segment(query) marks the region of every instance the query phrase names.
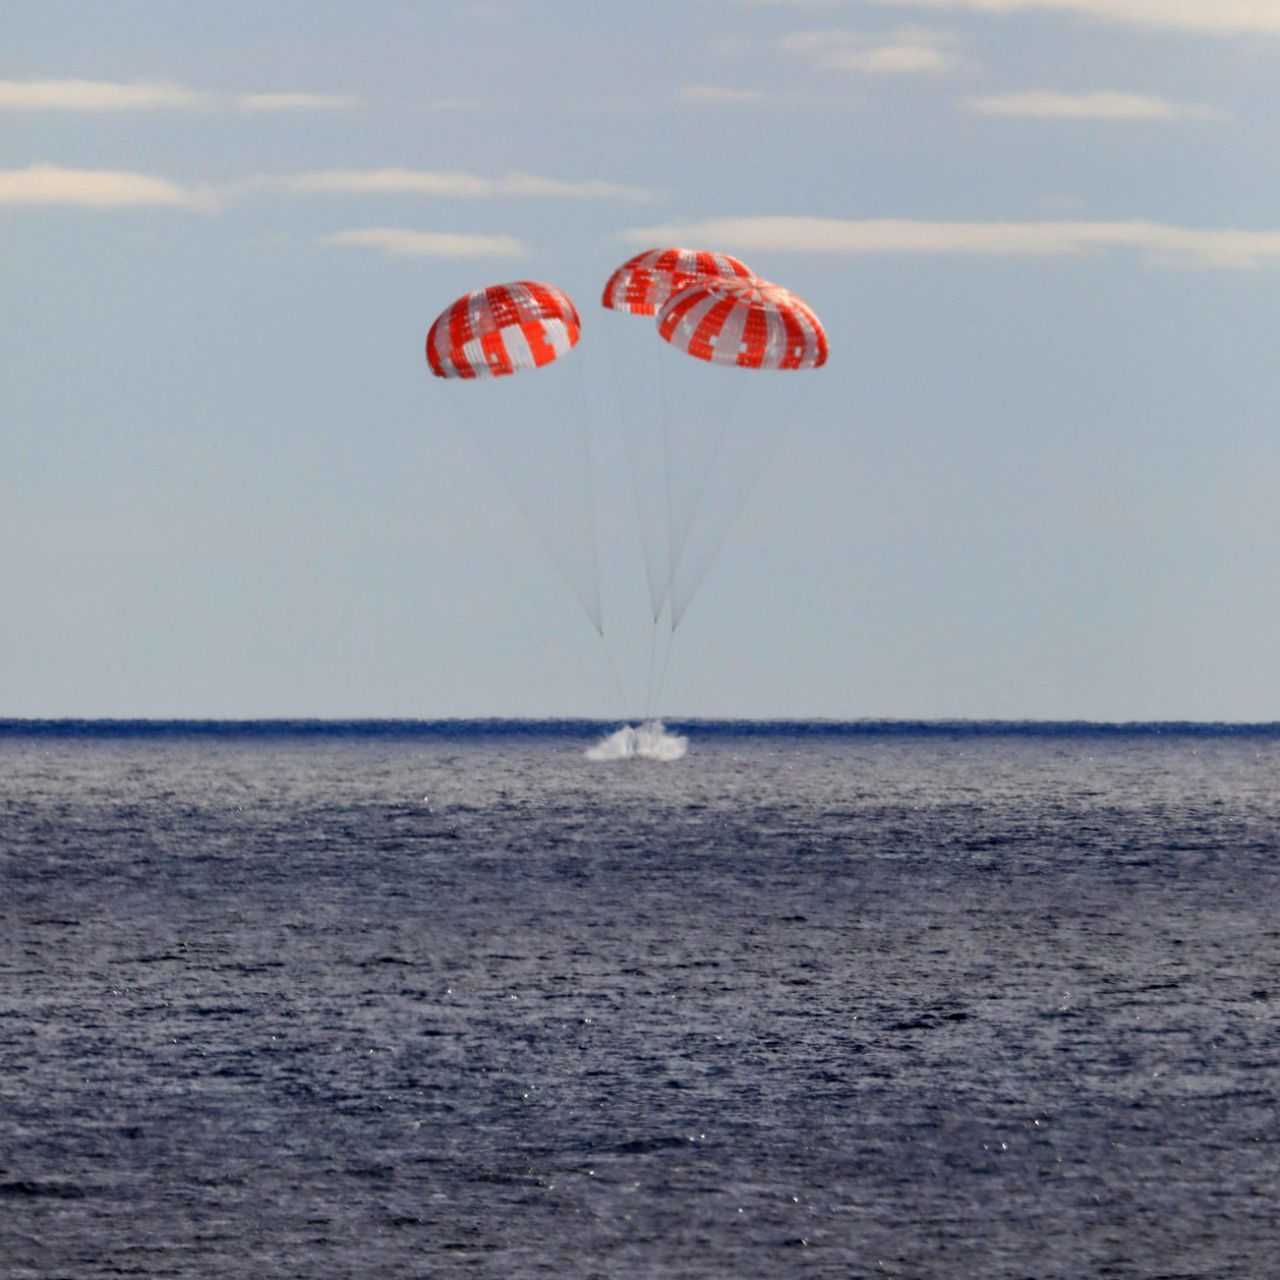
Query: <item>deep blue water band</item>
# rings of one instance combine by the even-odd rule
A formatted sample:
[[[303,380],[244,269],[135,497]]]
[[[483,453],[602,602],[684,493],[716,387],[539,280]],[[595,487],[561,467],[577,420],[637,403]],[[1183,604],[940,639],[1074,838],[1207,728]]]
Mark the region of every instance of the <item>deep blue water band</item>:
[[[267,738],[281,737],[462,739],[484,737],[571,737],[596,735],[616,727],[616,721],[577,719],[448,719],[444,720],[376,719],[151,720],[145,719],[21,719],[0,719],[0,737],[103,738],[188,737]],[[674,719],[665,721],[669,729],[702,737],[772,737],[789,738],[904,737],[947,738],[1002,737],[1073,738],[1080,737],[1247,737],[1280,738],[1280,722],[1247,723],[1178,721],[1132,722],[963,720],[859,720],[855,721]]]

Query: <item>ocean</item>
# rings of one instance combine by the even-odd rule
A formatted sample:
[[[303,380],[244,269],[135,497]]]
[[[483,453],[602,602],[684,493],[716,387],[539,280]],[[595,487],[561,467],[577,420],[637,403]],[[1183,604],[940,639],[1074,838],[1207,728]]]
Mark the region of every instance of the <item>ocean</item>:
[[[9,1280],[115,1277],[802,1277],[1023,1280],[1106,1277],[1268,1280],[1280,1267],[1280,726],[685,724],[683,758],[587,759],[610,727],[586,723],[140,724],[0,722],[0,1275]]]

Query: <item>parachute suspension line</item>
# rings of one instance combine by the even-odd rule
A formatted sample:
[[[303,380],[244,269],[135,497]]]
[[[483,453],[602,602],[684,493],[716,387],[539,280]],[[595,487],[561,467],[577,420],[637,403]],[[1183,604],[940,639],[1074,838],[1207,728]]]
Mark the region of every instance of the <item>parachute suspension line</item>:
[[[656,648],[656,640],[658,628],[658,621],[655,617],[650,628],[648,663],[648,670],[645,693],[644,717],[646,721],[653,717],[654,687]]]
[[[614,271],[606,283],[601,303],[609,312],[633,316],[638,331],[646,319],[653,321],[676,294],[704,278],[755,280],[748,266],[727,254],[670,247],[649,249],[631,257]],[[626,401],[630,405],[643,405],[646,417],[652,414],[654,406],[662,422],[662,455],[658,460],[657,475],[646,471],[645,480],[657,480],[653,487],[665,494],[663,520],[656,519],[658,502],[641,500],[640,505],[652,615],[657,622],[672,581],[671,551],[683,538],[675,532],[673,482],[669,460],[672,452],[667,393],[660,364],[667,345],[661,332],[633,345],[637,353],[650,352],[643,360],[649,374],[640,386],[627,387]],[[681,494],[681,506],[687,510],[689,494]],[[657,405],[653,406],[649,396],[657,389]],[[634,472],[636,452],[630,452]],[[651,452],[644,461],[653,461]],[[634,427],[634,420],[623,424]]]
[[[603,647],[614,685],[614,690],[617,695],[620,718],[625,724],[629,718],[629,704],[612,649],[605,639],[602,631],[601,636]]]
[[[813,310],[800,298],[784,288],[760,279],[707,278],[692,284],[669,298],[658,313],[659,335],[672,346],[697,360],[722,367],[776,371],[814,369],[825,365],[829,351],[825,331]],[[700,547],[695,543],[691,554],[688,542],[672,573],[672,626],[673,632],[745,502],[742,491],[731,484],[724,510],[731,516],[727,524],[714,520]],[[749,466],[747,492],[755,485]]]
[[[597,494],[594,476],[592,441],[587,425],[587,401],[584,378],[580,364],[574,364],[574,379],[577,393],[579,434],[581,444],[580,451],[585,473],[590,527],[592,563],[596,600],[601,601],[600,549],[599,544],[599,521],[597,509]],[[597,631],[603,641],[605,638],[603,613],[601,608],[595,621]]]
[[[659,371],[659,391],[662,427],[661,440],[664,483],[663,488],[664,519],[668,552],[667,567],[667,580],[655,607],[654,616],[655,627],[658,622],[665,604],[671,593],[677,560],[674,526],[672,511],[673,504],[672,493],[674,482],[672,470],[672,458],[673,452],[668,407],[669,391],[666,378]]]
[[[533,534],[538,544],[558,571],[563,581],[597,632],[601,631],[598,578],[596,583],[597,595],[595,607],[582,595],[561,563],[550,541],[544,533],[529,506],[512,484],[479,423],[472,420],[468,411],[463,408],[463,397],[455,395],[451,397],[457,417],[462,420],[462,434],[474,443],[491,472],[496,475],[502,488],[523,519],[526,526]]]
[[[594,450],[592,436],[588,428],[589,407],[586,393],[585,380],[580,366],[575,366],[575,378],[580,455],[583,462],[588,498],[592,562],[597,598],[602,596],[600,565],[600,522],[598,510],[598,488],[595,482]],[[606,626],[604,613],[602,608],[595,621],[596,630],[606,657],[623,721],[628,719],[628,701],[610,638],[612,629]]]
[[[668,665],[674,641],[674,624],[664,631],[665,644],[656,691],[653,703],[655,714],[661,705]]]
[[[628,388],[624,388],[618,353],[616,349],[617,333],[615,324],[605,322],[602,328],[610,333],[604,343],[608,352],[618,419],[621,424],[630,488],[635,511],[651,609],[656,616],[661,604],[660,587],[665,591],[665,585],[660,583],[650,544],[651,513],[647,511],[641,478],[643,467],[641,452],[637,440],[638,431],[635,409],[628,404]]]
[[[791,425],[790,421],[784,421],[764,451],[764,456],[756,463],[732,508],[729,518],[713,541],[709,555],[689,585],[683,601],[678,603],[673,596],[671,601],[672,633],[678,627],[694,597],[729,540],[731,534],[764,474],[777,454]]]
[[[716,421],[711,452],[697,477],[692,506],[686,517],[683,533],[677,538],[671,516],[671,492],[673,485],[666,399],[666,382],[663,382],[663,435],[668,499],[667,504],[669,552],[668,581],[663,600],[671,603],[672,632],[683,614],[683,609],[676,613],[674,600],[677,574],[695,528],[705,498],[718,469],[731,422],[735,419],[746,381],[742,376],[735,376],[727,399],[718,409],[712,408]]]
[[[649,672],[645,716],[646,721],[660,717],[661,695],[669,652],[671,633],[669,627],[662,626],[663,616],[661,612],[659,616],[654,622],[650,635]],[[660,670],[658,664],[658,653],[660,644],[662,649],[662,659]]]
[[[662,376],[661,352],[656,343],[651,346],[650,366],[651,376],[659,388],[662,431],[660,439],[662,456],[661,461],[663,481],[661,487],[661,498],[662,506],[661,523],[665,532],[668,551],[667,568],[667,581],[663,584],[661,593],[656,593],[651,601],[655,631],[659,622],[665,598],[669,594],[674,568],[670,559],[671,529],[671,477],[670,462],[671,452],[669,435],[665,381]]]
[[[580,366],[576,366],[576,385],[578,401],[581,454],[584,461],[589,501],[591,549],[598,597],[602,597],[601,562],[601,535],[599,505],[599,487],[596,483],[595,448],[592,436],[588,429],[590,411],[584,377]],[[614,629],[609,626],[602,609],[596,628],[608,665],[622,719],[625,723],[629,718],[630,701],[618,665],[617,657],[611,637]]]

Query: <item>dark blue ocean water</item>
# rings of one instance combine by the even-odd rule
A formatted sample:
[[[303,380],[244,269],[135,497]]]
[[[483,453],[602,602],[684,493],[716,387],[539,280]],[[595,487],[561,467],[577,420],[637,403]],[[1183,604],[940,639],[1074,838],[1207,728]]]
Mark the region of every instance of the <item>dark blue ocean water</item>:
[[[1245,1278],[1280,1276],[1280,727],[689,726],[690,753],[677,763],[586,761],[594,725],[0,725],[0,1277],[580,1277]]]

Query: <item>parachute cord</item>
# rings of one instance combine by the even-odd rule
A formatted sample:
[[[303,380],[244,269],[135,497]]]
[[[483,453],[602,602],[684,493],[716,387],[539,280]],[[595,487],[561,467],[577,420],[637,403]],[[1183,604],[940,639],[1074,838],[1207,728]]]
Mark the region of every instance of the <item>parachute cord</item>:
[[[601,570],[600,521],[598,506],[599,494],[595,476],[595,460],[592,436],[588,430],[589,407],[586,394],[585,380],[580,366],[575,370],[579,404],[579,433],[588,494],[592,558],[597,598],[600,602],[601,614],[596,628],[608,663],[623,722],[628,720],[628,700],[617,664],[616,657],[610,640],[611,628],[605,626]]]
[[[621,713],[620,720],[625,724],[629,721],[628,702],[612,649],[602,631],[600,635],[604,651],[612,677]]]
[[[661,522],[667,548],[667,581],[661,585],[661,590],[654,593],[651,602],[653,608],[655,628],[659,620],[665,599],[670,590],[673,567],[670,561],[671,527],[671,485],[669,432],[667,422],[667,390],[660,344],[663,340],[659,337],[650,345],[649,366],[649,377],[659,388],[660,415],[662,420],[662,432],[660,438],[662,454],[661,460],[663,480],[661,498],[662,505]]]
[[[574,368],[579,405],[579,423],[581,442],[581,453],[586,476],[591,537],[592,562],[597,604],[601,614],[597,622],[597,630],[608,649],[604,631],[600,557],[599,520],[597,509],[597,492],[594,473],[592,439],[587,428],[588,406],[583,372],[579,362]]]
[[[675,626],[674,621],[667,635],[667,640],[661,664],[657,689],[653,704],[654,716],[657,717],[661,703],[670,656],[674,641]]]
[[[659,361],[658,376],[662,425],[661,441],[664,482],[664,505],[663,520],[665,527],[668,552],[667,559],[667,579],[654,610],[655,627],[673,587],[676,562],[674,547],[674,532],[672,518],[672,452],[668,407],[669,390],[663,366]]]
[[[654,702],[655,692],[654,687],[656,652],[656,640],[659,620],[655,618],[650,629],[648,671],[646,686],[644,709],[644,718],[646,722],[654,717]]]
[[[641,484],[642,465],[636,437],[635,408],[628,404],[626,391],[623,387],[617,345],[619,336],[617,324],[605,320],[600,329],[609,336],[603,340],[608,352],[618,418],[621,425],[631,492],[634,505],[651,609],[656,613],[660,607],[659,583],[650,545],[649,528]],[[622,317],[638,324],[640,317]],[[659,529],[659,536],[663,536],[665,529]]]
[[[537,542],[559,573],[562,580],[586,615],[594,630],[603,637],[599,598],[599,577],[597,564],[596,593],[596,607],[593,611],[588,600],[584,598],[573,584],[571,576],[564,568],[531,512],[510,481],[485,437],[484,429],[473,421],[466,410],[462,408],[460,397],[451,397],[456,416],[462,419],[462,435],[473,443],[521,516]]]
[[[739,373],[734,379],[735,385],[727,401],[717,414],[717,427],[711,456],[699,481],[687,527],[678,550],[674,547],[674,537],[668,512],[669,542],[671,546],[667,595],[671,598],[673,613],[673,631],[677,620],[674,615],[674,598],[677,573],[697,523],[703,502],[717,470],[728,434],[729,424],[735,415],[745,387],[745,378]],[[666,417],[664,404],[664,434],[666,427]],[[671,484],[668,468],[668,489]]]
[[[690,604],[722,552],[748,503],[773,459],[777,454],[791,426],[790,421],[784,422],[742,492],[728,522],[714,545],[710,556],[690,586],[685,601],[677,608],[673,583],[672,612],[672,629],[673,633],[685,615]]]

